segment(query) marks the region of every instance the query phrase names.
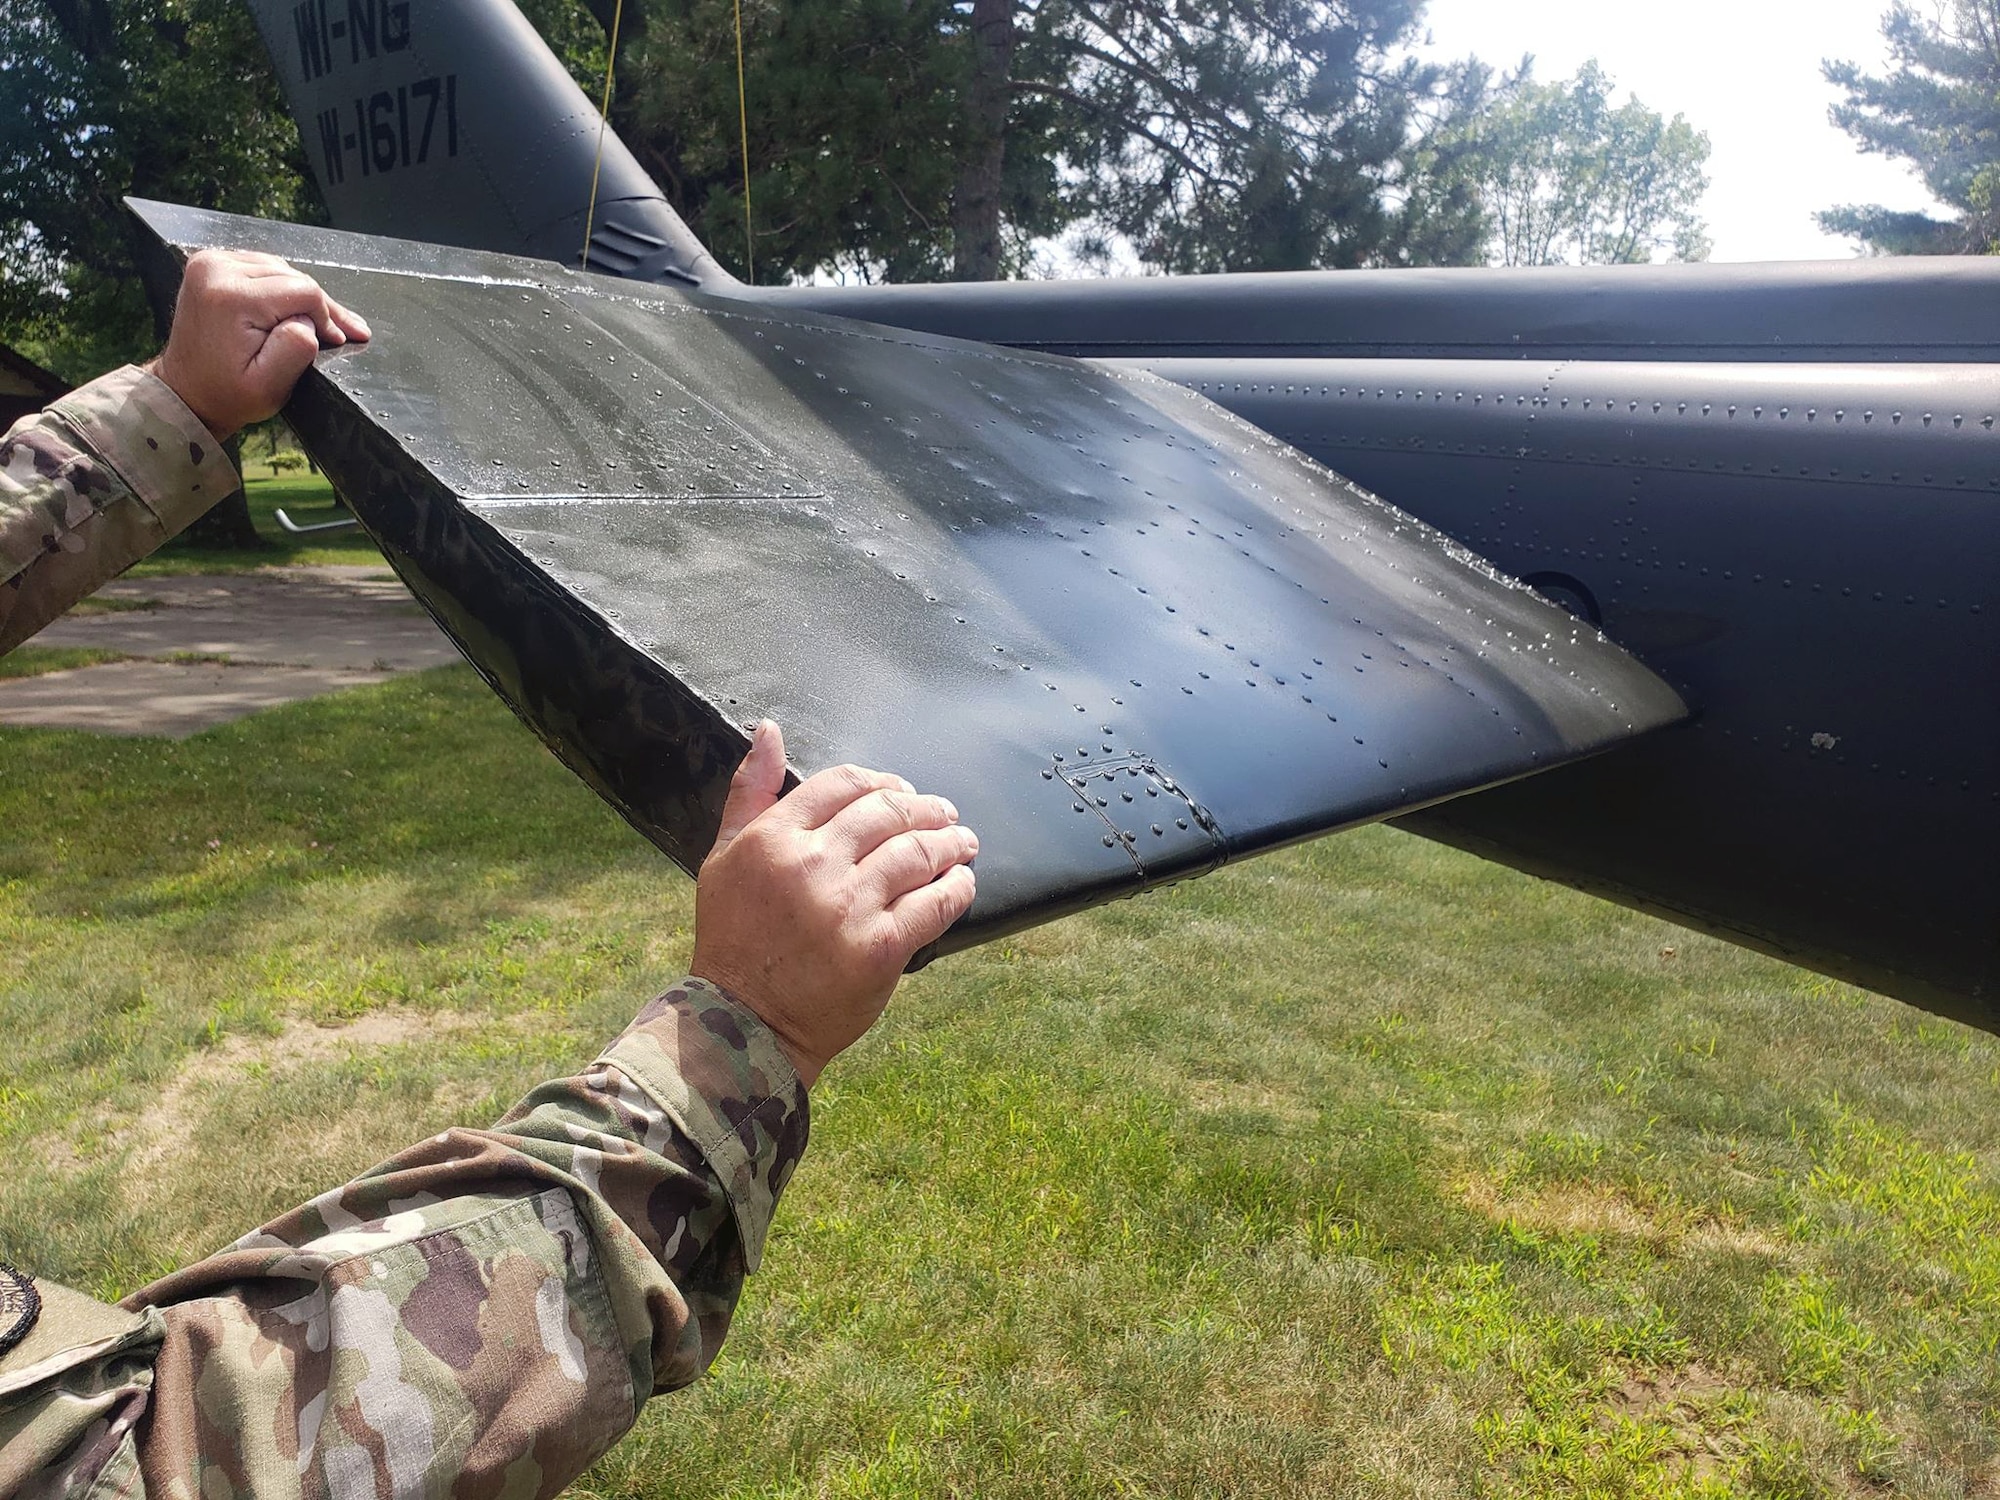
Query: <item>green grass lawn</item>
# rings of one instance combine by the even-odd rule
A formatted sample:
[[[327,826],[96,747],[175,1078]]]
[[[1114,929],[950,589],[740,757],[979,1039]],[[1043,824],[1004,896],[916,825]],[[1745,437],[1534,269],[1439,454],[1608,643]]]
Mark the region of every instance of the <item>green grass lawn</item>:
[[[91,647],[46,647],[26,645],[0,656],[0,681],[27,677],[119,660],[120,653]]]
[[[1381,828],[1265,859],[943,962],[908,983],[882,1026],[830,1071],[815,1100],[814,1141],[713,1376],[660,1403],[579,1488],[601,1496],[1993,1495],[2000,1480],[2000,1044],[1978,1033]],[[110,1295],[130,1288],[447,1122],[483,1122],[548,1071],[573,1069],[686,959],[692,888],[555,764],[462,667],[269,712],[176,744],[0,729],[0,1023],[14,1040],[0,1058],[0,1243],[11,1258]]]
[[[253,521],[268,547],[257,551],[213,550],[188,545],[185,541],[172,542],[124,574],[129,578],[183,574],[244,572],[275,565],[340,563],[373,564],[383,561],[376,546],[358,529],[299,536],[284,531],[275,518],[276,510],[283,507],[294,522],[303,525],[347,516],[326,480],[318,474],[272,474],[267,464],[246,464],[246,491]]]

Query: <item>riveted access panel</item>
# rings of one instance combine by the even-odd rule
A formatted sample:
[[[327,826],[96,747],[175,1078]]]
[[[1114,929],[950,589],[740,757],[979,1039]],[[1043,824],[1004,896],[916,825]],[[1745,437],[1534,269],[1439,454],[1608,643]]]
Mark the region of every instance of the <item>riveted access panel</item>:
[[[2000,1030],[2000,626],[1993,560],[2000,549],[2000,369],[1991,363],[1723,363],[1326,360],[1156,360],[1148,365],[1423,513],[1429,521],[1574,607],[1665,677],[1700,713],[1694,724],[1624,753],[1422,813],[1410,825],[1487,854],[1671,916],[1986,1028]]]
[[[943,944],[950,949],[1299,838],[1378,818],[1590,754],[1683,716],[1675,692],[1596,632],[1444,538],[1200,397],[1151,375],[581,275],[542,263],[146,205],[142,212],[168,243],[265,249],[299,262],[374,325],[372,344],[321,358],[287,415],[406,580],[506,700],[576,771],[684,868],[699,863],[754,720],[779,720],[798,775],[849,759],[893,769],[955,801],[981,837],[978,904]]]

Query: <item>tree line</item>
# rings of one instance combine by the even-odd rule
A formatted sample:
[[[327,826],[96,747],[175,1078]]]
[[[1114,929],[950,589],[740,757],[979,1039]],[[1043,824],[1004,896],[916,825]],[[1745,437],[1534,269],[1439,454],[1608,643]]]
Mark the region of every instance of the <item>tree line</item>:
[[[733,0],[624,0],[611,120],[678,209],[731,269],[768,281],[827,274],[867,280],[976,279],[1112,267],[1162,272],[1701,259],[1708,249],[1698,212],[1709,142],[1693,125],[1626,98],[1594,63],[1567,80],[1538,79],[1529,59],[1502,70],[1476,59],[1424,61],[1423,0],[742,0],[751,213],[746,234]],[[239,212],[323,221],[324,211],[253,25],[240,0],[0,0],[0,335],[77,377],[146,348],[156,335],[130,269],[135,244],[117,199],[128,192]],[[1841,206],[1821,220],[1879,251],[1991,250],[2000,231],[2000,0],[1947,0],[1936,13],[1897,3],[1885,20],[1893,66],[1879,78],[1838,62],[1826,69],[1846,95],[1835,116],[1864,148],[1913,160],[1952,218]],[[617,0],[520,0],[529,17],[593,98],[602,81]]]
[[[1706,138],[1678,116],[1669,122],[1637,101],[1614,105],[1612,81],[1594,66],[1567,82],[1539,82],[1527,61],[1505,73],[1477,60],[1421,61],[1423,0],[843,0],[745,0],[742,11],[752,214],[746,243],[733,0],[626,0],[611,120],[681,211],[731,269],[773,279],[830,272],[871,280],[988,279],[1065,267],[1188,272],[1700,256]],[[525,0],[532,18],[587,87],[600,81],[616,0]]]

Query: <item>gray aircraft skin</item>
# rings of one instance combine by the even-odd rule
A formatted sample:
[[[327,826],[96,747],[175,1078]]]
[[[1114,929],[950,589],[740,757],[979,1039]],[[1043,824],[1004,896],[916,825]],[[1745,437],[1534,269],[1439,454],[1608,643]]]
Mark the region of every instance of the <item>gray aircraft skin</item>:
[[[1529,765],[1461,751],[1466,722],[1413,700],[1369,699],[1425,781],[1362,788],[1303,720],[1263,719],[1233,738],[1210,720],[1146,726],[1178,758],[1201,766],[1176,784],[1212,788],[1282,775],[1297,788],[1239,816],[1242,837],[1226,832],[1162,860],[1157,877],[1187,873],[1232,854],[1394,813],[1404,827],[1999,1031],[2000,639],[1994,634],[1993,561],[2000,540],[2000,260],[1902,260],[1765,266],[1375,271],[896,287],[750,287],[731,279],[677,216],[508,0],[251,0],[337,227],[577,265],[601,140],[599,187],[586,264],[592,272],[653,284],[648,307],[709,320],[733,308],[822,344],[818,360],[853,334],[849,319],[902,331],[879,412],[843,414],[809,402],[817,447],[795,481],[810,485],[840,467],[890,462],[867,422],[928,416],[929,394],[904,365],[919,347],[942,362],[975,358],[966,345],[1013,350],[1025,411],[971,440],[977,405],[929,402],[984,461],[999,462],[1024,431],[1043,442],[1065,403],[1081,441],[1038,449],[1039,527],[1101,518],[1076,496],[1065,518],[1050,498],[1083,491],[1119,463],[1164,465],[1151,496],[1121,496],[1115,519],[1138,534],[1166,512],[1189,450],[1086,404],[1130,381],[1169,381],[1283,441],[1554,599],[1629,651],[1674,690],[1631,675],[1589,629],[1549,633],[1603,692],[1647,704],[1629,730],[1547,710],[1554,687],[1517,650],[1546,617],[1490,615],[1522,628],[1504,669],[1505,626],[1426,627],[1493,675],[1472,691],[1511,694],[1500,717],[1546,739]],[[1060,640],[1067,664],[1102,691],[1129,678],[1118,659],[1129,641],[1171,675],[1194,668],[1200,649],[1141,630],[1110,600],[1035,594],[1031,581],[1059,563],[1066,540],[1034,530],[1004,568],[956,558],[999,593],[993,618]],[[1123,891],[1117,880],[997,871],[962,942]],[[802,767],[827,754],[950,771],[963,718],[941,744],[833,715],[811,728]],[[1370,502],[1316,469],[1211,492],[1237,521],[1297,504],[1338,531]],[[762,356],[721,363],[700,396],[747,428],[765,427],[799,392]],[[1296,671],[1339,597],[1321,611],[1281,605],[1247,573],[1216,588]],[[790,670],[873,670],[935,692],[964,690],[914,647],[867,661],[795,651]],[[1520,597],[1475,583],[1421,527],[1406,563],[1478,594],[1475,614]],[[783,564],[803,577],[839,576],[872,560],[841,554],[826,538],[789,540]],[[1357,582],[1348,654],[1391,617],[1394,590],[1379,572]],[[1184,444],[1242,445],[1203,405],[1171,406],[1147,383]],[[1002,834],[1021,823],[1016,767],[970,767],[1006,790],[973,798]],[[890,474],[869,502],[886,525],[947,472]],[[1322,551],[1257,561],[1300,593],[1328,564]],[[480,590],[479,576],[419,589],[443,619]],[[685,565],[696,533],[633,544],[651,565]],[[684,685],[727,657],[715,640],[667,664]],[[588,725],[541,729],[575,764],[591,759]],[[182,248],[229,238],[217,225],[165,224]],[[741,703],[804,714],[778,681]],[[600,283],[569,270],[558,294],[573,309]],[[1209,565],[1176,562],[1171,588],[1199,591]],[[1130,735],[1090,754],[1146,765]],[[340,429],[379,468],[395,462],[351,424]],[[331,411],[348,372],[306,396]],[[1283,738],[1289,748],[1267,759],[1243,748]],[[343,486],[379,533],[380,508]]]
[[[574,272],[546,262],[146,204],[134,205],[173,250],[222,245],[282,254],[368,316],[376,338],[308,374],[286,415],[419,598],[520,716],[642,832],[690,870],[700,863],[755,718],[777,717],[800,770],[851,760],[893,767],[955,802],[982,839],[977,901],[935,951],[947,951],[1295,840],[1379,818],[1590,755],[1686,717],[1676,692],[1594,628],[1445,538],[1180,384],[1148,373]]]

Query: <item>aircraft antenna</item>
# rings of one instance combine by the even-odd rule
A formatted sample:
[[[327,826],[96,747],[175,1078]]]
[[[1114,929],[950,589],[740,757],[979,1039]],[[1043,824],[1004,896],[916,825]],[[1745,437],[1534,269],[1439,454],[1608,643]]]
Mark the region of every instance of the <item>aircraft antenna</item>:
[[[746,246],[746,280],[754,285],[754,245],[752,227],[749,148],[747,125],[747,95],[745,85],[744,54],[741,0],[735,0],[734,6],[739,105],[739,124],[741,148]]]
[[[600,128],[598,133],[586,219],[581,261],[581,268],[587,270],[594,220],[594,209],[598,191],[616,53],[622,20],[623,0],[616,0],[613,23],[610,32],[600,112]],[[739,60],[740,56],[740,33],[739,29]]]

